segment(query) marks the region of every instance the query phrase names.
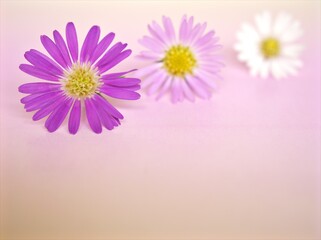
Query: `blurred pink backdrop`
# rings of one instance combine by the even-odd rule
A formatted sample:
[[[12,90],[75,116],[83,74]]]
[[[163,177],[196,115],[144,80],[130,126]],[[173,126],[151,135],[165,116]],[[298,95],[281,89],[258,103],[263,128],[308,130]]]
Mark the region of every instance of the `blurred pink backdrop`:
[[[92,1],[1,1],[1,129],[1,214],[1,240],[45,239],[194,239],[317,240],[320,236],[320,1]],[[220,37],[227,67],[223,71],[224,81],[220,82],[220,88],[209,101],[186,102],[174,105],[167,99],[156,102],[142,94],[141,100],[133,102],[114,101],[125,117],[121,127],[97,135],[91,132],[85,119],[77,136],[69,135],[66,122],[57,132],[50,134],[43,126],[44,121],[36,122],[31,121],[32,113],[26,113],[18,100],[23,96],[16,90],[20,84],[36,80],[18,70],[19,63],[26,62],[23,57],[24,52],[32,48],[44,51],[39,38],[41,34],[51,34],[54,29],[64,32],[65,25],[69,20],[74,22],[82,42],[89,27],[99,24],[103,35],[114,30],[117,40],[129,43],[135,54],[142,49],[136,40],[147,33],[147,24],[154,20],[160,21],[162,15],[170,16],[177,24],[183,14],[194,15],[196,21],[208,21],[208,29],[214,29]],[[284,10],[301,21],[305,33],[301,42],[306,46],[302,56],[304,66],[297,77],[280,80],[251,78],[244,65],[237,62],[232,46],[235,41],[235,33],[243,21],[253,21],[253,16],[263,10],[269,10],[274,14]],[[143,66],[132,56],[128,61],[122,64],[114,71]]]

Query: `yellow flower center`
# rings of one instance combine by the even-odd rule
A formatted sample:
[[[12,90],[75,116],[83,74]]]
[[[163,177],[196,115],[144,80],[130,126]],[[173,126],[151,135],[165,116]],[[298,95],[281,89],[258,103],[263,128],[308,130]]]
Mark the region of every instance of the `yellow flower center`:
[[[190,49],[190,48],[185,46],[179,45],[175,45],[170,48],[170,49],[166,51],[165,56],[163,60],[163,63],[166,70],[172,75],[176,76],[183,77],[187,74],[192,72],[197,63],[193,53]]]
[[[100,85],[99,77],[97,73],[90,65],[84,64],[75,63],[71,68],[71,69],[65,72],[65,76],[63,80],[62,80],[64,84],[64,88],[68,95],[78,98],[83,98],[92,96]]]
[[[261,44],[261,51],[265,58],[272,58],[278,56],[280,52],[280,44],[278,40],[274,38],[268,38],[264,40],[263,40]]]

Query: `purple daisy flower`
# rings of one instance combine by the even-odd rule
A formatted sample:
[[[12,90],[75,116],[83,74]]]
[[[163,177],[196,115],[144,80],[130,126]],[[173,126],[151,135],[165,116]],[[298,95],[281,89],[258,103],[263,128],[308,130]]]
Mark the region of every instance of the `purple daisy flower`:
[[[215,31],[205,32],[206,27],[206,23],[194,25],[194,21],[193,17],[188,18],[185,16],[182,18],[178,34],[176,35],[171,19],[165,16],[162,18],[164,29],[154,21],[152,24],[148,25],[148,30],[152,37],[144,36],[139,42],[149,50],[142,51],[138,57],[147,61],[149,65],[139,70],[136,76],[143,77],[146,79],[142,82],[142,87],[147,89],[147,95],[156,94],[156,99],[160,98],[167,92],[171,92],[171,101],[174,103],[187,99],[194,102],[195,95],[203,99],[210,98],[212,91],[216,86],[214,79],[221,78],[219,73],[222,66],[224,66],[217,52],[222,46],[218,44],[219,38],[215,36]]]
[[[131,54],[131,50],[124,50],[127,45],[120,42],[115,44],[105,52],[111,44],[115,36],[115,33],[110,33],[99,41],[100,33],[100,28],[94,25],[89,31],[82,46],[79,54],[76,30],[74,24],[70,22],[66,27],[66,43],[57,29],[53,33],[54,41],[44,35],[41,36],[41,41],[44,47],[52,58],[52,59],[37,50],[32,49],[26,52],[24,56],[31,64],[22,64],[18,67],[24,72],[38,78],[49,81],[50,82],[39,82],[23,84],[19,87],[19,91],[29,95],[21,99],[27,112],[38,110],[33,116],[33,120],[36,121],[49,115],[44,125],[50,133],[56,131],[70,112],[68,126],[70,134],[76,134],[80,124],[82,103],[84,104],[87,117],[91,129],[96,133],[102,133],[102,126],[110,130],[119,125],[123,115],[107,101],[106,96],[114,98],[129,100],[135,100],[140,98],[139,94],[134,92],[140,89],[140,80],[136,78],[125,78],[124,75],[135,70],[121,72],[104,74],[109,70],[126,58]]]

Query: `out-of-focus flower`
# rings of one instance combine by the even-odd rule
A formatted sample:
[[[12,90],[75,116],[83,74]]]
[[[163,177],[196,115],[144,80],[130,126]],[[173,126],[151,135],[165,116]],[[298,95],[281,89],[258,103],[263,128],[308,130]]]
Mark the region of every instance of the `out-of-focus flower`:
[[[216,88],[215,79],[220,77],[219,73],[223,64],[220,57],[216,53],[222,47],[218,43],[219,39],[213,31],[206,32],[206,23],[194,25],[194,17],[187,18],[185,15],[181,21],[178,33],[175,32],[174,27],[170,18],[164,16],[162,20],[163,22],[163,29],[158,23],[154,22],[147,27],[151,36],[145,36],[139,41],[143,46],[147,48],[147,51],[142,51],[138,57],[146,61],[149,64],[135,73],[140,77],[144,77],[144,81],[142,81],[142,87],[147,88],[147,95],[156,94],[156,99],[160,98],[167,92],[171,92],[171,101],[174,103],[187,99],[193,102],[196,94],[199,98],[207,99],[211,97],[212,90]]]
[[[255,17],[255,26],[245,23],[242,25],[241,29],[237,34],[238,41],[235,46],[235,48],[238,53],[238,59],[249,66],[251,75],[266,78],[271,75],[277,79],[283,78],[289,75],[296,75],[298,68],[302,66],[302,63],[299,56],[303,48],[297,41],[302,34],[302,30],[299,21],[295,20],[287,13],[280,13],[277,15],[275,20],[272,20],[272,15],[266,11]]]

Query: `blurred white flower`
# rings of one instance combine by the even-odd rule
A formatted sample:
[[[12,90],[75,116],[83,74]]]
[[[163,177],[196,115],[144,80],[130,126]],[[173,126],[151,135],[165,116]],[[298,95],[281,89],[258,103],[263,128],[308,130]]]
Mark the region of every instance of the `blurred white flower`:
[[[293,76],[297,74],[297,70],[302,66],[302,61],[298,58],[303,48],[303,46],[295,42],[299,39],[303,32],[299,21],[295,20],[289,15],[285,13],[279,13],[276,17],[275,21],[272,21],[272,15],[268,12],[263,12],[255,17],[255,26],[245,23],[242,25],[241,29],[237,34],[238,41],[235,45],[235,49],[238,53],[238,59],[241,61],[246,63],[250,69],[251,76],[259,76],[263,78],[267,78],[270,75],[278,79],[286,77],[289,75]]]

